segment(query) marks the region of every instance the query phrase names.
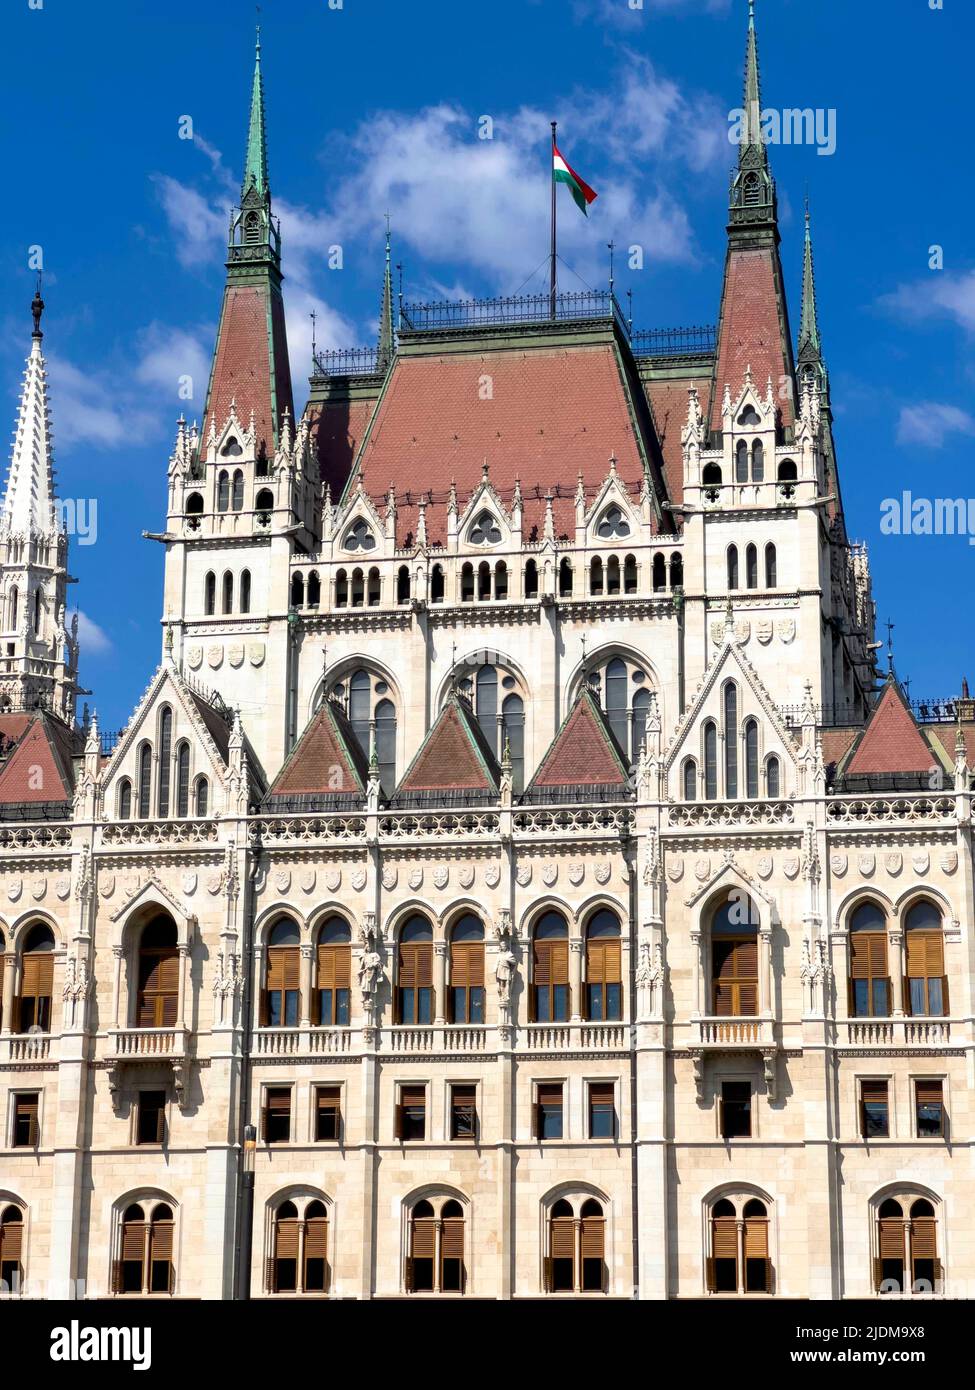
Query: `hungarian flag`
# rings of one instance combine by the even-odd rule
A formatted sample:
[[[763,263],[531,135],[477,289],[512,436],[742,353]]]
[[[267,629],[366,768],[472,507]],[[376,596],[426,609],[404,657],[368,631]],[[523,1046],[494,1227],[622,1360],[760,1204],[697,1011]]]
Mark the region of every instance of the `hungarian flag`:
[[[588,217],[588,207],[597,197],[596,193],[571,167],[560,153],[553,141],[553,178],[555,182],[561,182],[567,185],[577,206]]]

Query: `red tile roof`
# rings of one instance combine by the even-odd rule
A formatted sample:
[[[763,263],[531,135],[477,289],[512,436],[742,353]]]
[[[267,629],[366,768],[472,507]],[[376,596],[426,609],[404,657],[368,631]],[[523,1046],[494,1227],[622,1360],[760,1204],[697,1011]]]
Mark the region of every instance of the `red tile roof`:
[[[72,756],[75,741],[72,731],[52,720],[43,712],[32,716],[17,745],[0,768],[0,804],[33,804],[62,802],[71,800],[74,782]]]
[[[681,432],[687,421],[688,409],[688,393],[691,387],[697,388],[703,411],[707,403],[711,387],[710,375],[675,379],[671,378],[645,381],[645,390],[652,409],[663,456],[668,497],[678,505],[683,499],[683,460]]]
[[[463,791],[498,792],[500,780],[498,764],[487,744],[470,708],[462,698],[454,695],[444,707],[396,789],[396,795],[441,791]]]
[[[823,759],[826,766],[839,764],[842,758],[846,755],[856,738],[862,731],[862,726],[845,728],[826,727],[820,731],[820,735],[823,751]]]
[[[926,732],[940,744],[947,754],[950,762],[954,763],[956,754],[955,747],[958,725],[949,723],[926,725]],[[969,723],[963,723],[961,727],[965,743],[966,755],[966,762],[970,768],[975,767],[975,724]]]
[[[509,507],[516,479],[520,477],[525,501],[523,533],[527,540],[534,526],[541,540],[547,490],[560,491],[554,507],[557,534],[571,535],[575,527],[574,495],[579,471],[591,498],[608,476],[611,455],[616,454],[619,475],[633,496],[638,496],[643,481],[643,463],[632,420],[629,395],[611,342],[560,347],[544,346],[502,351],[468,351],[398,357],[359,459],[369,494],[379,506],[392,482],[398,491],[397,543],[416,533],[417,509],[406,505],[403,494],[408,488],[412,498],[432,492],[434,500],[425,513],[429,544],[446,543],[448,489],[454,479],[461,511],[481,480],[484,462],[488,463],[490,483]]]
[[[312,437],[317,447],[322,482],[330,485],[333,501],[338,500],[351,472],[355,456],[367,429],[375,408],[375,398],[318,402],[309,402],[306,413]]]
[[[718,352],[710,415],[711,428],[720,429],[722,425],[721,409],[725,385],[729,384],[733,401],[743,389],[746,370],[751,367],[755,388],[764,397],[770,375],[779,402],[782,425],[791,425],[794,421],[793,401],[789,392],[779,392],[784,378],[793,378],[787,314],[777,251],[769,247],[756,249],[730,248],[726,266],[719,331]]]
[[[273,783],[268,796],[284,798],[307,795],[362,798],[365,794],[368,771],[367,761],[343,711],[328,699],[313,716]]]
[[[927,772],[935,762],[935,755],[923,737],[896,681],[889,678],[879,701],[869,717],[867,724],[848,761],[842,769],[844,775]]]
[[[570,711],[536,771],[528,793],[537,788],[611,786],[623,788],[628,780],[628,772],[625,761],[597,701],[588,689],[584,689]]]
[[[231,283],[226,287],[203,428],[203,439],[205,444],[211,419],[218,433],[226,422],[232,400],[236,401],[237,415],[246,429],[253,409],[259,452],[262,447],[269,457],[273,455],[278,427],[286,406],[293,416],[293,403],[283,309],[281,297],[266,284],[236,285]],[[277,414],[272,396],[271,342],[274,346],[273,385],[275,389]]]

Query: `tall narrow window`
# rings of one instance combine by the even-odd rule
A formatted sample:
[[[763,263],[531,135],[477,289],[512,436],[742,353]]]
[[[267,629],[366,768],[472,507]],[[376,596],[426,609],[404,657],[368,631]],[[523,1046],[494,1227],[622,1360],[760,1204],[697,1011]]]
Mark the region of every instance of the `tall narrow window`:
[[[129,778],[124,778],[119,781],[117,796],[117,812],[119,820],[126,820],[131,817],[132,805],[132,786]]]
[[[143,819],[149,819],[151,808],[151,780],[152,758],[151,746],[147,743],[143,743],[140,748],[138,758],[139,796],[139,817]]]
[[[588,1129],[590,1138],[616,1139],[617,1135],[615,1104],[615,1087],[613,1082],[590,1082],[588,1088]]]
[[[626,663],[619,659],[614,659],[607,665],[605,679],[605,695],[607,720],[621,750],[625,753],[629,745],[627,699],[628,701],[628,684]]]
[[[766,765],[766,793],[769,798],[776,798],[780,796],[780,765],[778,757],[773,755],[768,758]]]
[[[748,465],[748,446],[746,440],[739,440],[736,447],[735,464],[735,483],[747,483],[749,478]]]
[[[768,543],[765,548],[765,579],[766,587],[770,589],[777,587],[777,561],[776,548],[774,544]]]
[[[290,1141],[291,1128],[292,1091],[290,1086],[265,1088],[264,1097],[262,1139],[266,1144],[286,1143]]]
[[[320,930],[317,949],[317,1005],[315,1022],[322,1026],[348,1026],[350,1018],[351,976],[351,932],[348,924],[342,917],[328,918]]]
[[[377,567],[373,567],[369,569],[367,577],[367,606],[379,606],[381,599],[381,584],[380,573]]]
[[[570,1009],[568,965],[568,928],[565,920],[558,912],[550,911],[543,915],[536,927],[533,942],[532,1014],[536,1022],[559,1022],[568,1020]]]
[[[229,505],[230,487],[229,476],[226,470],[221,470],[218,476],[217,497],[218,512],[227,512]]]
[[[162,818],[168,817],[170,808],[171,759],[172,755],[172,709],[166,705],[160,712],[159,721],[159,770],[157,790],[158,815]]]
[[[652,579],[653,589],[655,593],[664,592],[667,586],[667,576],[666,561],[664,555],[658,552],[654,555],[652,565]]]
[[[943,1088],[943,1081],[939,1079],[918,1078],[915,1082],[916,1124],[916,1133],[919,1138],[943,1137],[946,1131],[946,1119]]]
[[[751,477],[753,482],[763,482],[765,474],[764,461],[764,447],[761,440],[756,440],[752,447],[752,464]]]
[[[450,1136],[451,1140],[476,1139],[477,1133],[476,1084],[453,1084],[450,1088]]]
[[[290,1201],[285,1201],[278,1208],[275,1214],[273,1238],[273,1254],[269,1263],[269,1292],[297,1292],[299,1227],[297,1207]]]
[[[478,723],[490,748],[497,753],[498,732],[497,725],[498,703],[498,673],[493,665],[483,665],[478,669],[476,677],[476,714]]]
[[[302,1265],[302,1290],[306,1293],[325,1293],[328,1288],[327,1238],[328,1234],[328,1223],[326,1207],[323,1202],[316,1200],[309,1203],[305,1211],[303,1260]]]
[[[865,1079],[860,1081],[860,1132],[864,1139],[889,1137],[889,1111],[888,1082],[884,1080],[869,1080]]]
[[[243,472],[238,469],[234,471],[232,481],[232,506],[233,510],[238,511],[243,508],[244,490],[244,479]]]
[[[937,1251],[937,1229],[934,1207],[928,1200],[921,1198],[913,1202],[910,1209],[910,1226],[912,1270],[912,1293],[931,1293],[939,1291],[942,1285],[942,1270]]]
[[[717,797],[717,734],[716,727],[713,722],[707,722],[704,727],[705,798],[714,801]]]
[[[354,732],[361,748],[368,758],[370,751],[372,683],[368,671],[358,669],[352,676],[349,682],[349,718]]]
[[[409,919],[402,929],[399,937],[396,1000],[396,1021],[401,1024],[428,1024],[432,1022],[434,1009],[433,988],[433,942],[432,927],[426,918],[418,915]]]
[[[750,718],[745,724],[744,731],[745,752],[746,798],[757,798],[759,794],[758,728],[757,722]]]
[[[443,565],[438,564],[434,564],[431,578],[431,588],[430,595],[432,603],[440,603],[444,602],[445,596],[445,577]]]
[[[450,965],[449,1016],[452,1023],[482,1024],[484,1020],[484,929],[480,919],[472,914],[466,914],[454,925],[450,940]]]
[[[317,1086],[315,1090],[314,1100],[315,1108],[315,1136],[316,1142],[338,1141],[341,1136],[341,1088],[337,1086]]]
[[[0,1214],[0,1279],[7,1290],[14,1294],[19,1293],[23,1278],[23,1213],[17,1206],[7,1205]]]
[[[566,1292],[571,1293],[575,1291],[576,1248],[574,1212],[570,1204],[562,1198],[553,1205],[549,1222],[549,1255],[545,1258],[546,1289],[551,1292]]]
[[[712,1006],[714,1015],[720,1017],[756,1016],[758,1012],[758,919],[750,899],[744,896],[734,896],[719,905],[712,920],[711,934],[712,986]]]
[[[205,615],[209,616],[215,614],[216,578],[214,573],[208,572],[205,577],[204,590],[205,588],[204,605]]]
[[[887,1017],[890,1010],[890,982],[888,974],[886,916],[879,906],[871,901],[859,905],[851,915],[849,940],[850,952],[850,1012],[853,1017]]]
[[[563,1137],[564,1127],[563,1113],[564,1103],[564,1088],[561,1082],[554,1083],[538,1083],[534,1122],[534,1136],[540,1140],[559,1139]]]
[[[527,561],[525,569],[524,586],[524,593],[526,598],[535,598],[538,596],[539,586],[538,569],[537,562],[532,559]]]
[[[525,724],[524,703],[520,695],[512,694],[504,699],[502,707],[502,721],[503,737],[507,744],[512,767],[513,791],[517,794],[524,789],[524,734]]]
[[[232,613],[233,607],[233,574],[228,571],[224,573],[222,584],[222,613],[227,614]]]
[[[182,741],[177,745],[176,758],[176,814],[178,818],[186,818],[189,813],[189,765],[190,751],[188,742]]]
[[[622,1016],[622,967],[620,925],[614,913],[604,908],[590,918],[586,931],[586,993],[587,1017],[592,1021],[619,1021]]]
[[[486,561],[482,561],[478,567],[477,592],[478,600],[483,601],[491,600],[492,595],[492,572],[490,564]]]
[[[647,721],[649,714],[651,698],[649,690],[640,690],[634,695],[632,703],[632,735],[631,760],[634,765],[638,764],[645,742]]]
[[[727,799],[732,800],[738,797],[738,705],[737,690],[734,684],[730,682],[725,685],[723,702],[724,710],[725,774],[725,795]]]
[[[749,544],[746,548],[746,585],[748,589],[756,589],[758,585],[758,572],[757,549],[754,544]]]
[[[933,903],[926,899],[914,904],[905,915],[905,935],[907,966],[907,1005],[912,1016],[942,1016],[948,1013],[948,988],[944,962],[944,941],[941,913]]]
[[[565,597],[572,596],[573,592],[573,572],[571,563],[568,558],[564,558],[560,561],[559,568],[559,597]]]
[[[737,590],[739,586],[739,566],[737,546],[732,545],[728,547],[727,556],[727,564],[728,586],[728,590]]]
[[[402,564],[397,573],[397,603],[403,605],[409,602],[411,594],[410,571],[408,566]]]
[[[590,1198],[583,1202],[581,1210],[581,1292],[602,1292],[605,1286],[605,1220],[601,1206],[596,1200]]]
[[[904,1292],[905,1254],[905,1237],[903,1209],[898,1201],[889,1197],[880,1205],[878,1213],[877,1248],[878,1254],[875,1263],[874,1281],[877,1291],[891,1291],[899,1293]]]
[[[472,602],[474,598],[475,587],[474,582],[474,570],[473,566],[470,562],[466,562],[462,567],[461,574],[461,602]]]
[[[195,813],[197,817],[204,817],[208,814],[209,804],[209,784],[208,779],[204,776],[200,776],[197,780],[196,784],[195,799]]]
[[[733,1081],[721,1082],[720,1111],[720,1134],[724,1139],[750,1137],[752,1132],[751,1110],[752,1106],[751,1086],[749,1082]]]
[[[267,953],[266,982],[263,1002],[262,1021],[265,1026],[297,1026],[299,1013],[300,970],[299,931],[297,924],[290,918],[284,918],[275,924],[269,936]]]
[[[138,960],[138,983],[135,1014],[136,1026],[140,1028],[171,1028],[177,1021],[179,974],[179,959],[176,927],[170,919],[161,916],[145,926],[140,937]]]
[[[508,596],[508,572],[507,567],[504,561],[498,561],[495,567],[494,580],[494,595],[496,600],[505,600]]]
[[[152,1145],[164,1143],[165,1137],[166,1097],[165,1090],[139,1090],[138,1097],[136,1123],[136,1145]]]
[[[246,614],[250,612],[251,598],[251,575],[249,570],[246,569],[242,571],[240,581],[240,612]]]
[[[697,766],[694,760],[690,759],[685,762],[683,770],[683,793],[685,801],[694,801],[697,796]]]
[[[772,1293],[772,1270],[769,1256],[768,1219],[765,1204],[757,1199],[751,1199],[744,1205],[744,1292],[749,1293]]]
[[[24,1033],[34,1030],[50,1031],[53,988],[53,973],[55,942],[50,928],[41,924],[31,928],[25,940],[21,970],[21,984],[18,1013],[19,1032]]]
[[[421,1085],[400,1085],[399,1098],[395,1118],[395,1137],[403,1141],[423,1141],[426,1136],[426,1087]]]
[[[26,1092],[13,1095],[12,1146],[16,1148],[35,1148],[40,1139],[38,1118],[39,1104],[39,1092]]]
[[[708,1287],[711,1292],[738,1293],[738,1226],[736,1209],[730,1201],[723,1199],[713,1205],[711,1217],[711,1255],[708,1262]]]
[[[593,596],[602,596],[604,587],[603,574],[603,564],[601,558],[595,556],[590,563],[590,594]]]
[[[382,699],[377,704],[375,709],[376,751],[380,777],[380,783],[383,793],[389,797],[396,785],[396,716],[394,704],[389,699]]]
[[[634,555],[628,554],[624,559],[623,580],[624,593],[628,595],[636,594],[638,585],[637,561]]]

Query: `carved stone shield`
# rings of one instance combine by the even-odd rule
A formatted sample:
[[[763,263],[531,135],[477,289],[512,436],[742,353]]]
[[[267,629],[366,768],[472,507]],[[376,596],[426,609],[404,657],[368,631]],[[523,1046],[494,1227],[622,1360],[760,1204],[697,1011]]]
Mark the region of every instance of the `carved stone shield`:
[[[835,853],[830,856],[830,867],[833,874],[841,877],[846,874],[848,866],[848,856],[844,853]]]
[[[265,643],[250,643],[248,646],[248,659],[253,667],[258,667],[263,664],[265,657]]]
[[[447,887],[449,880],[449,867],[441,865],[434,868],[433,878],[436,889],[442,890]]]
[[[684,870],[684,862],[681,856],[676,856],[668,860],[666,870],[667,876],[669,880],[675,883],[680,881],[683,876]]]
[[[940,861],[942,870],[948,874],[952,874],[957,870],[958,864],[958,854],[956,850],[953,849],[945,851],[942,855]]]
[[[382,883],[384,888],[388,890],[395,889],[398,879],[397,869],[393,866],[384,866],[382,873]]]
[[[34,880],[31,884],[31,895],[34,901],[39,902],[45,897],[47,889],[47,880],[44,876]]]
[[[222,884],[222,874],[215,872],[209,876],[207,883],[207,891],[214,896],[220,892]],[[255,885],[259,891],[264,885],[266,878],[259,883]]]
[[[558,864],[549,862],[542,867],[542,879],[544,884],[549,887],[553,886],[556,882],[558,877]]]
[[[786,856],[783,861],[783,871],[789,879],[793,879],[798,875],[800,866],[800,861],[798,856]]]
[[[926,851],[917,851],[912,856],[912,865],[915,872],[919,875],[923,875],[927,873],[930,865],[930,854]]]
[[[58,898],[63,901],[67,899],[70,893],[70,880],[66,878],[59,878],[55,884],[55,891]]]
[[[709,857],[706,856],[696,861],[694,868],[694,872],[697,879],[701,882],[705,882],[710,875],[711,869],[711,862]]]
[[[872,853],[863,853],[858,856],[857,863],[860,874],[865,877],[871,877],[875,871],[876,865],[876,855]]]
[[[181,882],[182,890],[185,895],[190,896],[196,891],[198,880],[197,872],[188,871],[183,874]]]
[[[285,893],[289,891],[291,883],[291,872],[287,869],[278,869],[274,876],[274,885],[278,892]]]
[[[778,623],[778,634],[783,643],[789,644],[794,640],[796,633],[796,624],[794,619],[781,619]]]
[[[530,884],[532,876],[532,868],[531,864],[526,863],[518,866],[516,873],[516,880],[519,886],[525,887]]]
[[[773,635],[773,622],[769,619],[760,619],[756,626],[756,635],[759,642],[763,645],[767,645],[771,642]]]
[[[744,645],[749,641],[751,633],[751,623],[747,620],[740,620],[735,625],[735,635],[737,640],[740,645]]]
[[[367,875],[365,869],[361,868],[356,868],[351,875],[351,884],[354,891],[360,892],[365,888],[367,880]]]
[[[325,872],[325,883],[327,888],[330,893],[334,893],[338,891],[341,885],[342,876],[340,869],[331,869]]]
[[[583,882],[585,875],[585,864],[580,862],[569,864],[568,871],[568,875],[571,885],[578,886]]]
[[[243,664],[244,658],[244,647],[240,644],[233,644],[228,649],[227,654],[230,665],[234,668],[238,668]]]
[[[763,856],[758,859],[757,865],[758,873],[762,879],[767,879],[771,876],[773,869],[773,859],[769,856]]]
[[[884,863],[888,873],[894,876],[898,875],[901,871],[903,866],[903,854],[899,851],[891,851],[884,855]]]
[[[462,888],[468,890],[472,887],[475,881],[475,871],[474,866],[469,864],[464,866],[460,869],[459,876],[459,881]]]
[[[710,632],[712,643],[719,646],[724,636],[724,623],[715,621],[710,624]]]
[[[603,885],[609,882],[611,871],[611,863],[608,861],[601,861],[596,864],[594,871],[594,875],[598,884]]]
[[[203,650],[201,646],[197,645],[192,645],[187,648],[187,663],[192,670],[198,670],[202,664],[203,658]]]
[[[424,875],[422,867],[417,866],[412,869],[408,879],[409,887],[414,891],[420,889],[423,883],[423,879]]]
[[[300,884],[302,891],[308,894],[312,893],[315,888],[317,880],[317,874],[315,869],[307,869],[301,874]]]
[[[501,876],[501,868],[499,864],[490,864],[486,867],[485,874],[485,882],[488,887],[492,889],[497,887],[500,882]]]
[[[223,660],[223,647],[215,644],[207,647],[207,661],[210,667],[214,669],[219,668]]]

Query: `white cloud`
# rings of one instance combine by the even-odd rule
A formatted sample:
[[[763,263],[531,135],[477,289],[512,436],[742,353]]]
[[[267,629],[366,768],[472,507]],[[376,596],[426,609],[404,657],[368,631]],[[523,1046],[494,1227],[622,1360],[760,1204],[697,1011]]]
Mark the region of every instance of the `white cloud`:
[[[896,441],[902,445],[916,445],[936,449],[943,447],[949,435],[960,434],[968,436],[975,435],[975,417],[954,405],[932,402],[924,402],[913,406],[901,408]]]
[[[114,375],[84,371],[66,359],[57,356],[48,359],[51,403],[55,445],[89,444],[110,449],[141,442],[152,428],[153,417],[129,398]]]
[[[107,633],[82,610],[78,610],[78,633],[82,651],[82,655],[95,656],[105,655],[113,650],[113,644]]]
[[[610,26],[622,28],[632,28],[643,21],[650,12],[673,12],[687,10],[697,14],[702,8],[710,12],[725,11],[732,0],[702,0],[678,0],[572,0],[572,13],[576,22],[592,19]]]
[[[190,331],[153,322],[138,334],[139,357],[133,373],[135,381],[157,388],[162,398],[171,403],[174,410],[203,413],[215,330],[209,324]],[[186,395],[186,389],[191,389],[192,395]]]
[[[924,279],[900,285],[895,291],[880,298],[879,305],[900,317],[912,321],[949,318],[968,332],[975,333],[975,269],[964,273],[932,272]]]
[[[179,263],[188,268],[196,267],[219,259],[226,244],[229,226],[229,207],[222,212],[201,193],[171,177],[157,174],[152,176],[166,217],[174,233],[173,243]]]

